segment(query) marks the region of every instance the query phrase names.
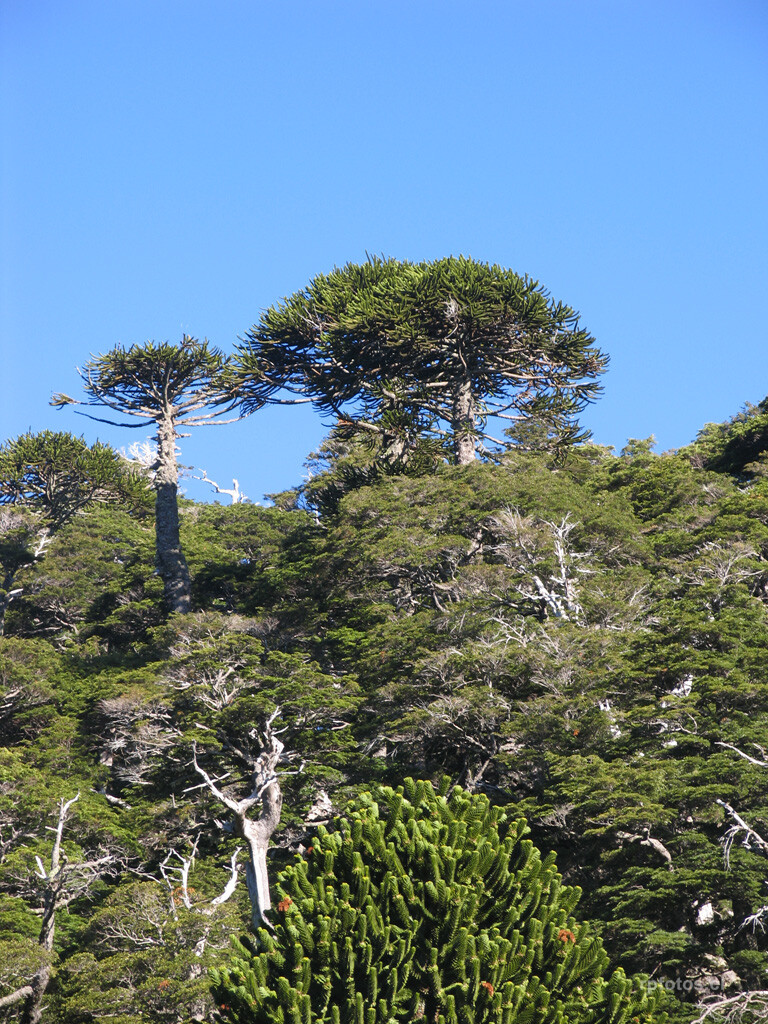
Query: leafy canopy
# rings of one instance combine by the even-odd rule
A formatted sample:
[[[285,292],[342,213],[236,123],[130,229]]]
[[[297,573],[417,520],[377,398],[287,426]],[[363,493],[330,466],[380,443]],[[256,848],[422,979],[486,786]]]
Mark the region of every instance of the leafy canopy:
[[[701,430],[689,450],[694,457],[698,456],[707,468],[722,473],[728,473],[746,478],[763,477],[768,473],[768,396],[756,406],[749,404],[728,422],[719,424],[709,423]]]
[[[235,370],[244,409],[251,411],[266,403],[285,401],[284,391],[297,396],[286,401],[308,401],[364,429],[393,433],[398,421],[403,434],[416,425],[424,433],[456,439],[467,432],[498,446],[507,444],[490,436],[485,427],[488,415],[514,420],[535,415],[556,426],[558,439],[572,441],[579,436],[573,417],[601,393],[597,380],[606,368],[608,358],[595,347],[591,335],[579,325],[578,313],[565,304],[554,301],[538,282],[500,267],[461,257],[451,257],[434,262],[413,263],[372,257],[363,265],[350,265],[313,279],[308,287],[268,310],[243,340]]]
[[[176,421],[191,425],[214,421],[233,406],[227,385],[229,360],[219,349],[186,335],[179,345],[151,342],[126,348],[119,345],[106,353],[92,357],[79,372],[88,398],[86,402],[79,402],[61,393],[53,396],[52,404],[60,406],[78,404],[110,408],[119,413],[154,420],[162,412],[171,412]],[[122,422],[120,426],[141,426]]]
[[[60,526],[92,502],[123,500],[132,505],[140,506],[146,502],[145,486],[120,456],[108,445],[98,442],[90,446],[82,439],[65,432],[44,431],[39,433],[30,432],[8,441],[0,449],[0,504],[22,505],[43,511],[53,525]]]

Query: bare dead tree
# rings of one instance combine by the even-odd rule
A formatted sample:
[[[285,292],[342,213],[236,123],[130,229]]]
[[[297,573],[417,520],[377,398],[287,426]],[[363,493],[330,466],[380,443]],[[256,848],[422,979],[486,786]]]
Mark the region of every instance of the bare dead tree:
[[[158,458],[158,452],[157,445],[150,437],[140,442],[134,442],[130,445],[119,450],[120,456],[144,478],[150,485],[154,483]]]
[[[674,871],[671,854],[667,848],[658,840],[650,836],[648,829],[644,829],[643,834],[634,834],[623,831],[617,831],[617,838],[624,843],[635,843],[653,850],[666,861],[668,871]]]
[[[732,744],[718,740],[715,745],[729,749],[733,751],[748,762],[761,767],[768,767],[768,760],[765,760],[765,752],[761,746],[754,744],[753,745],[763,756],[762,760],[752,757]]]
[[[733,823],[728,829],[723,838],[724,854],[727,867],[730,867],[730,853],[736,839],[741,837],[741,845],[748,849],[755,849],[764,854],[768,855],[768,842],[755,831],[734,809],[731,805],[717,797],[716,803],[723,807]]]
[[[757,1024],[768,1019],[768,991],[762,990],[753,990],[725,998],[714,996],[709,1001],[705,1003],[701,1012],[690,1024],[703,1024],[717,1020],[719,1024]]]
[[[717,993],[705,1001],[701,1013],[691,1024],[703,1024],[717,1020],[718,1024],[757,1024],[768,1020],[768,990],[751,990],[727,997]],[[721,839],[726,867],[730,870],[730,858],[734,843],[738,840],[744,848],[768,856],[768,843],[731,804],[717,797],[716,803],[723,808],[730,823]],[[765,930],[765,923],[768,918],[768,905],[764,905],[741,921],[739,930],[746,928]],[[754,743],[762,758],[755,758],[734,745],[723,741],[718,741],[716,745],[732,751],[750,763],[762,767],[768,767],[763,748]]]
[[[193,701],[212,711],[220,711],[232,704],[239,694],[253,688],[253,682],[243,679],[237,672],[238,665],[229,664],[210,669],[182,666],[169,670],[166,677],[170,688],[182,693],[187,693]]]
[[[590,572],[585,566],[579,566],[578,561],[586,557],[586,553],[574,552],[569,536],[577,524],[567,515],[558,523],[546,520],[538,521],[522,516],[517,509],[507,509],[492,519],[490,525],[500,537],[492,549],[510,566],[524,569],[529,581],[515,588],[522,597],[542,606],[549,615],[559,620],[581,622],[584,613],[579,600],[578,575]],[[551,542],[556,568],[544,580],[539,569],[545,537],[547,547]]]
[[[48,864],[39,855],[35,856],[37,882],[40,904],[38,912],[42,918],[38,941],[38,945],[49,955],[27,984],[20,987],[0,1000],[0,1008],[11,1006],[23,1001],[23,1008],[20,1018],[21,1024],[38,1024],[42,1014],[44,996],[50,980],[52,970],[51,957],[54,945],[57,912],[86,891],[92,882],[109,870],[117,858],[111,853],[76,862],[70,862],[62,847],[64,829],[70,809],[81,798],[79,793],[68,801],[60,799],[57,825],[50,830],[55,834]]]
[[[277,767],[283,757],[284,745],[273,725],[280,712],[278,708],[268,719],[260,735],[252,729],[251,738],[258,741],[261,750],[255,757],[243,751],[238,751],[242,759],[249,764],[251,775],[251,793],[240,800],[226,794],[217,783],[198,763],[196,749],[193,749],[193,765],[213,796],[231,812],[233,818],[224,828],[247,842],[249,851],[249,860],[246,870],[246,879],[252,911],[252,924],[254,931],[263,926],[270,927],[264,913],[271,908],[267,863],[267,850],[272,835],[279,824],[283,798]],[[258,806],[260,810],[259,818],[252,820],[249,815]]]
[[[193,907],[192,892],[189,883],[189,875],[195,861],[200,837],[198,833],[188,855],[181,854],[174,848],[170,849],[160,866],[160,872],[170,893],[171,913],[175,916],[177,907],[181,904],[190,911]],[[242,847],[237,847],[230,860],[230,877],[220,895],[208,901],[207,905],[200,908],[204,914],[211,914],[214,908],[223,904],[231,897],[235,890],[238,878],[238,860]]]
[[[746,543],[735,543],[726,547],[716,543],[708,543],[690,559],[690,567],[682,575],[681,579],[689,585],[700,586],[708,584],[716,589],[711,599],[713,610],[717,610],[721,605],[726,587],[751,580],[764,575],[764,568],[754,568],[759,558],[757,551]]]
[[[233,487],[230,489],[222,487],[215,481],[208,477],[206,470],[202,470],[202,476],[193,476],[194,479],[204,482],[210,485],[217,494],[226,494],[231,498],[232,504],[251,503],[251,499],[240,490],[239,480],[233,478]]]
[[[115,779],[121,785],[149,785],[151,773],[155,770],[164,752],[179,738],[179,730],[173,726],[171,709],[160,700],[144,700],[141,695],[129,693],[100,701],[97,707],[102,718],[100,762],[111,768]]]

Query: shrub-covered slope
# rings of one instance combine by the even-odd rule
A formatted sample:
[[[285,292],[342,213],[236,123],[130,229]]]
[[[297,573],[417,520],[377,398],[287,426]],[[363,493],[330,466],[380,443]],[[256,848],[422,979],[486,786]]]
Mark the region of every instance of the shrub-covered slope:
[[[385,476],[357,489],[336,488],[330,508],[303,508],[313,492],[282,495],[274,508],[182,504],[182,541],[193,579],[193,613],[168,617],[153,562],[153,524],[118,502],[92,504],[45,536],[44,510],[17,502],[0,507],[0,569],[5,625],[0,658],[0,1013],[21,1021],[22,1001],[2,1009],[2,1000],[48,969],[43,1019],[53,1022],[211,1020],[207,969],[226,958],[230,935],[243,931],[250,916],[240,849],[234,894],[224,900],[239,840],[224,829],[228,815],[201,772],[226,796],[246,798],[265,724],[274,713],[281,744],[282,819],[271,850],[271,877],[303,842],[309,821],[324,821],[373,782],[399,785],[406,776],[451,780],[527,817],[536,847],[555,854],[565,882],[584,889],[580,912],[600,933],[613,966],[667,980],[689,1004],[712,989],[729,993],[766,987],[768,785],[768,483],[760,473],[725,472],[711,453],[714,431],[682,452],[654,455],[648,442],[632,442],[619,457],[597,446],[579,445],[564,463],[532,450],[417,477]],[[55,917],[55,935],[40,943],[45,914]]]

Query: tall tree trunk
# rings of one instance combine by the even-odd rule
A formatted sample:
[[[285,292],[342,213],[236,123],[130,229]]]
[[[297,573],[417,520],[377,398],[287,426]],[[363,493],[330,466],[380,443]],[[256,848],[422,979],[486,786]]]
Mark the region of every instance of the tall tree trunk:
[[[49,983],[51,974],[51,965],[45,964],[34,976],[29,986],[30,992],[23,1009],[21,1016],[21,1024],[39,1024],[43,1010],[43,999]]]
[[[384,463],[388,465],[396,465],[407,460],[407,451],[405,439],[399,435],[383,435],[381,458]]]
[[[465,378],[460,384],[454,394],[451,426],[453,433],[455,458],[458,465],[464,465],[471,464],[475,459],[475,425],[476,411],[470,378]]]
[[[165,599],[173,612],[186,613],[191,610],[191,580],[189,570],[181,547],[178,508],[178,468],[176,458],[176,431],[172,412],[168,409],[157,421],[158,465],[155,481],[156,497],[156,566],[164,584]]]

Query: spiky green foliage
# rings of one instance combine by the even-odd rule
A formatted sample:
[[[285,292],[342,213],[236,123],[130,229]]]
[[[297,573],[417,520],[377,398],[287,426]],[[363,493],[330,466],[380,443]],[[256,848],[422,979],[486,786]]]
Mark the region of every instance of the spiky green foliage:
[[[599,940],[573,918],[579,890],[562,886],[551,856],[543,860],[526,835],[524,819],[511,820],[483,796],[472,796],[445,781],[439,793],[429,783],[407,780],[403,786],[362,794],[332,830],[320,827],[307,853],[280,874],[274,932],[260,930],[255,944],[240,944],[233,965],[213,972],[216,1000],[228,1008],[223,1018],[243,1024],[296,1022],[386,1024],[424,1019],[439,1024],[604,1022],[610,1024],[652,1019],[653,1003],[619,971],[606,978],[607,958]]]
[[[146,507],[146,488],[142,480],[131,471],[127,463],[108,445],[97,442],[90,446],[84,440],[65,432],[44,431],[39,433],[30,432],[8,441],[0,447],[0,505],[21,506],[41,511],[50,527],[59,528],[91,503],[119,502],[138,508]]]
[[[315,452],[311,453],[305,465],[309,471],[308,481],[300,490],[300,503],[323,515],[332,515],[338,512],[340,500],[348,493],[373,484],[378,480],[390,476],[423,477],[434,473],[445,461],[449,453],[445,443],[439,439],[411,435],[399,455],[378,446],[372,435],[358,432],[351,422],[346,425],[339,425]]]
[[[185,334],[180,344],[148,342],[127,347],[119,345],[108,352],[93,356],[79,372],[88,398],[83,404],[61,393],[53,396],[52,404],[59,406],[85,404],[152,421],[168,402],[175,407],[177,419],[193,416],[200,421],[212,421],[232,402],[226,386],[228,360],[220,350]]]
[[[350,264],[314,278],[307,288],[267,311],[245,338],[239,354],[239,393],[247,410],[272,401],[283,401],[286,390],[338,416],[343,423],[378,437],[384,454],[402,461],[420,435],[450,436],[458,463],[468,461],[480,439],[497,446],[485,428],[488,415],[517,419],[535,416],[553,426],[558,442],[573,441],[579,435],[574,416],[599,394],[597,380],[608,362],[571,308],[553,300],[539,283],[500,267],[461,257],[421,263],[373,258],[361,266]]]

